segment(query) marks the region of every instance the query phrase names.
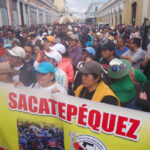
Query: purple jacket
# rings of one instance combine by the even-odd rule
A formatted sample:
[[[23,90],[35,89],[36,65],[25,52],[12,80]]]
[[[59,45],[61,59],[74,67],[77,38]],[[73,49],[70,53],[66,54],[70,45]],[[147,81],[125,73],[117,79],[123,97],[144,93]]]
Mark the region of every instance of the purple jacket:
[[[68,49],[70,60],[71,58],[72,62],[73,67],[76,67],[79,61],[81,61],[82,55],[82,49],[81,48],[77,46],[74,50],[70,51],[70,49]]]

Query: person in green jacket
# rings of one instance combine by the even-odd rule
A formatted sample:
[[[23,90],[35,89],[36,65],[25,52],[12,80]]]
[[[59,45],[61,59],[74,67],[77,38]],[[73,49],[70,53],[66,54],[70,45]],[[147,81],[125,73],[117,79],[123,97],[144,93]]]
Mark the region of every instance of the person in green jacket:
[[[110,87],[112,90],[116,95],[119,98],[121,106],[128,108],[134,109],[138,109],[137,105],[136,107],[135,97],[138,89],[142,88],[147,79],[145,75],[136,69],[131,67],[133,66],[131,64],[128,60],[115,58],[109,63],[108,76],[109,77],[110,77],[112,82],[110,83]]]

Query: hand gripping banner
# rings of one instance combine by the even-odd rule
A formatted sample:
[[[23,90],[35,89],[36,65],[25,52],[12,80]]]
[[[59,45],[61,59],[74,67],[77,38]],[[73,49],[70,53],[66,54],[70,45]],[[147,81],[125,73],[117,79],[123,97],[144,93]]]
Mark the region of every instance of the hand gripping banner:
[[[0,150],[32,150],[30,149],[39,150],[132,150],[134,149],[139,150],[143,149],[145,150],[149,150],[150,144],[149,140],[150,138],[150,132],[149,128],[150,120],[149,114],[141,111],[136,111],[115,106],[95,102],[66,95],[55,94],[51,95],[49,92],[27,88],[15,88],[9,84],[0,83]]]

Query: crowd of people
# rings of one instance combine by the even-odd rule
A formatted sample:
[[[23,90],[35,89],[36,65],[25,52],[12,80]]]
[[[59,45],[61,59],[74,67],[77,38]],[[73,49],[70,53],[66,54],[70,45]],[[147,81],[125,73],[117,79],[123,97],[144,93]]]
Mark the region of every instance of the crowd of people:
[[[62,129],[61,128],[57,128],[53,126],[47,125],[41,125],[37,123],[30,122],[18,121],[17,125],[19,138],[19,149],[22,150],[50,150],[48,149],[55,150],[64,150],[64,134]]]
[[[116,26],[115,28],[100,28],[96,26],[92,27],[88,25],[75,25],[40,25],[28,27],[24,26],[15,28],[11,26],[7,27],[2,27],[0,30],[0,81],[14,84],[15,87],[22,86],[49,91],[52,94],[66,94],[91,100],[128,108],[150,112],[150,85],[148,80],[150,79],[150,44],[147,40],[147,48],[143,50],[142,47],[142,31],[139,27],[123,25]]]

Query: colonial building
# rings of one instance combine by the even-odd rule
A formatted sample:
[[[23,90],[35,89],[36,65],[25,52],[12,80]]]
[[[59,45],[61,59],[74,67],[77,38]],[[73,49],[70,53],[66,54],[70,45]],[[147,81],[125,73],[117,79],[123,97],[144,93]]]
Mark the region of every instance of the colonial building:
[[[125,4],[125,0],[109,0],[108,2],[103,5],[103,6],[99,8],[97,13],[98,19],[108,23],[112,26],[113,24],[113,26],[118,24],[122,24],[123,20],[123,11]]]
[[[29,26],[32,24],[46,24],[53,23],[56,18],[57,18],[59,14],[59,10],[55,7],[54,2],[54,0],[0,0],[0,26],[7,25],[25,25]]]
[[[92,24],[96,22],[97,22],[97,12],[98,8],[102,6],[103,3],[100,2],[100,0],[93,0],[92,2],[87,9],[85,13],[85,19],[88,24]]]
[[[131,24],[140,26],[144,22],[144,18],[149,18],[150,20],[150,0],[126,0],[125,3],[124,16],[124,20],[122,21],[126,24]]]
[[[59,13],[60,17],[61,16],[70,14],[69,13],[69,11],[66,0],[55,0],[54,3],[54,4],[56,7],[57,9],[58,7]]]
[[[101,8],[98,9],[97,14],[98,18],[100,18],[103,22],[107,22],[108,23],[112,26],[114,26],[120,24],[131,24],[141,26],[143,22],[145,17],[150,19],[150,0],[109,0],[108,2],[104,4]]]

